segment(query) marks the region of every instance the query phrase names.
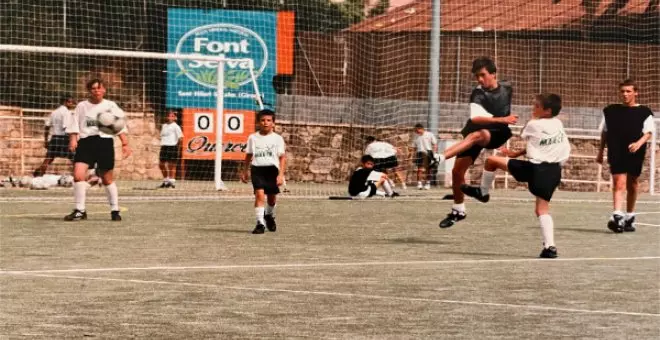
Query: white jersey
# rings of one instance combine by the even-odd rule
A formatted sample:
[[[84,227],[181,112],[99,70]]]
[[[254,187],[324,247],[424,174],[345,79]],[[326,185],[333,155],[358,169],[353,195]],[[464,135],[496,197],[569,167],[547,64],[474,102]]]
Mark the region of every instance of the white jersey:
[[[283,138],[279,135],[273,132],[272,132],[267,135],[263,135],[257,132],[250,135],[248,139],[246,154],[252,154],[252,166],[260,167],[267,166],[273,166],[280,167],[280,162],[279,157],[285,154],[285,144]]]
[[[395,156],[397,152],[396,148],[392,145],[386,142],[375,141],[366,146],[365,154],[369,155],[376,159],[382,159]]]
[[[544,162],[551,163],[562,163],[568,159],[571,147],[564,129],[562,122],[557,118],[545,118],[541,119],[534,119],[529,121],[522,131],[521,136],[526,142],[526,154],[531,163],[539,164]]]
[[[53,136],[62,136],[66,135],[66,130],[65,132],[66,125],[70,120],[73,113],[65,105],[61,105],[55,110],[51,113],[49,117],[46,121],[46,126],[52,129],[51,131]]]
[[[66,127],[67,134],[78,133],[81,139],[91,136],[99,136],[103,138],[113,138],[113,135],[103,133],[98,128],[97,116],[101,111],[112,110],[114,114],[120,117],[124,117],[124,112],[115,102],[104,99],[99,103],[95,105],[87,100],[81,102],[76,106],[75,111],[70,122]],[[126,126],[118,134],[126,133],[127,131]]]
[[[437,145],[437,139],[432,133],[428,131],[424,131],[421,135],[416,135],[412,145],[414,146],[417,152],[424,152],[433,151],[433,146]]]
[[[161,146],[177,146],[179,139],[183,137],[183,133],[179,125],[173,122],[171,123],[167,123],[162,125],[161,130]]]

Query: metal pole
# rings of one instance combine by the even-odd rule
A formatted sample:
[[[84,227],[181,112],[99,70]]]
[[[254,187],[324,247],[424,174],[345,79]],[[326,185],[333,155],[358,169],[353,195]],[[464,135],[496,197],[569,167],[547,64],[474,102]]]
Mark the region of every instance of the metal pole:
[[[460,97],[461,71],[460,69],[461,65],[461,36],[459,35],[457,39],[457,54],[456,59],[457,57],[456,68],[456,79],[455,98],[455,102],[458,102]]]
[[[438,126],[440,106],[439,105],[440,77],[440,53],[441,43],[440,39],[441,17],[441,0],[433,0],[432,5],[432,14],[431,39],[430,62],[429,68],[430,72],[429,79],[429,106],[428,125],[429,129],[434,135],[438,135]]]
[[[67,0],[63,0],[63,35],[65,39],[67,35],[66,29],[67,31]]]
[[[216,105],[217,109],[216,114],[216,139],[215,162],[215,170],[214,177],[216,190],[227,190],[221,178],[222,170],[221,162],[222,162],[223,145],[224,111],[224,75],[225,61],[223,60],[218,62],[217,79],[217,90]]]

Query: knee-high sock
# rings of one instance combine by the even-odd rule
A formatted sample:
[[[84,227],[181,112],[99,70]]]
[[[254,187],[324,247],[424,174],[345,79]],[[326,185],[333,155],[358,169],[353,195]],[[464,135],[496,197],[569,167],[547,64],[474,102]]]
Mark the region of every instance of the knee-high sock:
[[[554,241],[554,226],[552,216],[545,214],[538,217],[541,225],[541,229],[542,233],[544,247],[546,248],[551,246],[555,246]]]
[[[108,201],[112,212],[113,211],[119,211],[118,196],[118,189],[115,182],[114,182],[109,185],[105,186],[105,188],[107,195]]]
[[[83,181],[79,181],[81,182],[74,182],[73,188],[75,204],[75,209],[82,211],[85,211],[86,195],[86,191],[88,186],[87,182]]]

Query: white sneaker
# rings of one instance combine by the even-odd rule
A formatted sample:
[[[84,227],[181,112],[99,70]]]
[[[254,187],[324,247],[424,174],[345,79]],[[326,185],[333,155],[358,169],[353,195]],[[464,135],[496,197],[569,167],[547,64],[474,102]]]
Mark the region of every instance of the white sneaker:
[[[417,187],[418,190],[422,190],[423,188],[423,186],[421,182],[418,182]]]
[[[423,189],[426,190],[430,190],[431,188],[430,184],[425,184],[427,185],[424,185]]]
[[[404,182],[402,185],[402,190],[407,190],[407,186]]]

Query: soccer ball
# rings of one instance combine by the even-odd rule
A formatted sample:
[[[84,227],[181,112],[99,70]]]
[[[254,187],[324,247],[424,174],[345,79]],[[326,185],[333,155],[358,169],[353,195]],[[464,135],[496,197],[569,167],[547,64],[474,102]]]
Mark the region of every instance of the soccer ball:
[[[115,135],[121,131],[125,127],[126,123],[123,114],[120,114],[111,108],[99,112],[97,118],[97,122],[99,130],[104,133],[108,134]]]
[[[72,187],[74,182],[73,176],[69,175],[64,175],[60,177],[58,181],[58,185],[61,187]]]

